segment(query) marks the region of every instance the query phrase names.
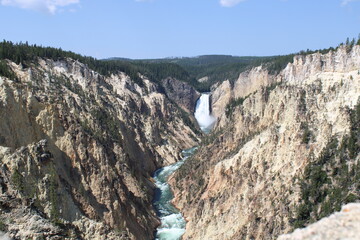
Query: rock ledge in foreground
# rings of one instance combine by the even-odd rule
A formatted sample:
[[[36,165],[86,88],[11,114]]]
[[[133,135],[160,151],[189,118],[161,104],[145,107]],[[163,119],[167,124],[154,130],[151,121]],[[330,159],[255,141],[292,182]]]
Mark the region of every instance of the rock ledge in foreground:
[[[354,240],[360,238],[360,203],[351,203],[342,207],[341,212],[337,212],[326,218],[324,218],[317,222],[312,224],[305,228],[295,230],[292,234],[281,235],[277,240],[300,240],[309,239],[313,240],[322,239],[339,239]]]

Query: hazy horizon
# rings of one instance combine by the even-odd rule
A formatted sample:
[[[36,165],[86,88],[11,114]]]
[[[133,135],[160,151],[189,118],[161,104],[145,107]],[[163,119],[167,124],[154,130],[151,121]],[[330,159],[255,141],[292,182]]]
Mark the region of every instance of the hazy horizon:
[[[112,58],[149,59],[192,57],[204,55],[261,56],[285,55],[308,49],[315,50],[336,46],[348,38],[357,38],[360,31],[360,0],[320,0],[316,1],[274,0],[200,0],[196,1],[184,0],[130,0],[97,2],[85,0],[0,0],[0,19],[3,23],[0,38],[14,42],[27,41],[31,44],[55,47],[102,59]]]

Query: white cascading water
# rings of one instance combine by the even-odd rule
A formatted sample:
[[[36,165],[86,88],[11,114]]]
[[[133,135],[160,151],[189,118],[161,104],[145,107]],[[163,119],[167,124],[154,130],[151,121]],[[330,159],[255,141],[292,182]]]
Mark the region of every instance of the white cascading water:
[[[155,183],[157,187],[155,191],[155,196],[153,204],[161,220],[161,224],[157,230],[156,235],[156,240],[179,240],[184,233],[186,224],[185,220],[180,212],[172,205],[171,200],[173,199],[173,195],[169,185],[167,182],[169,176],[175,172],[194,152],[197,148],[193,148],[182,151],[183,158],[182,160],[174,164],[160,169],[155,172],[154,177]]]
[[[206,133],[208,133],[212,128],[216,121],[215,117],[211,115],[210,110],[210,94],[208,93],[203,93],[197,102],[196,107],[196,109],[194,115],[202,131]]]
[[[185,231],[186,222],[181,213],[172,205],[171,201],[173,198],[173,194],[167,181],[170,175],[174,173],[190,156],[194,154],[196,147],[195,148],[187,149],[182,152],[183,158],[182,160],[174,164],[157,170],[154,175],[155,183],[157,187],[155,191],[155,195],[153,204],[161,221],[161,225],[158,227],[155,238],[157,240],[179,240]],[[194,114],[202,131],[208,133],[212,128],[215,122],[215,118],[210,113],[210,93],[203,93],[197,102],[196,109]]]

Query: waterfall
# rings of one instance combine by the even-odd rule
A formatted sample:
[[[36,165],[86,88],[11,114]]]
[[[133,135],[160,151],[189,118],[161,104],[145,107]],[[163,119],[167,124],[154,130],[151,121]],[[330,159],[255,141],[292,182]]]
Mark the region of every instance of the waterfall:
[[[161,221],[161,225],[157,228],[155,239],[158,240],[179,240],[185,231],[186,222],[181,213],[172,205],[171,201],[173,198],[173,194],[167,181],[170,175],[174,173],[195,151],[196,147],[182,151],[183,158],[182,160],[174,164],[157,170],[154,174],[154,178],[157,188],[155,192],[154,200],[153,204]],[[201,129],[203,132],[208,133],[212,128],[216,120],[210,113],[210,93],[203,93],[197,102],[196,109],[194,114]]]
[[[211,115],[210,110],[210,94],[208,93],[202,93],[202,94],[198,101],[197,100],[196,109],[194,115],[202,131],[206,133],[208,133],[212,128],[216,121],[215,117]]]

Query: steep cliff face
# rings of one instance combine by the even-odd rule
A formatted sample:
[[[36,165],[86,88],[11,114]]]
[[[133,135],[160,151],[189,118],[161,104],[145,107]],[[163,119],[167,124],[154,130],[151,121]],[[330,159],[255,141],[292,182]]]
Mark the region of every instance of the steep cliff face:
[[[234,82],[233,87],[228,80],[223,82],[217,86],[213,86],[212,97],[212,107],[213,113],[215,117],[220,118],[224,114],[226,110],[226,106],[230,101],[232,99],[246,98],[248,96],[258,90],[262,87],[268,86],[282,80],[281,77],[277,76],[270,75],[266,69],[262,65],[251,69],[240,74],[238,79]],[[219,125],[223,125],[225,123],[220,121]]]
[[[157,85],[144,78],[142,87],[134,83],[129,77],[122,73],[112,75],[108,77],[100,75],[81,63],[70,59],[59,61],[40,59],[26,68],[11,62],[7,62],[18,78],[17,82],[0,76],[0,159],[1,163],[0,176],[1,193],[0,202],[0,230],[5,231],[13,238],[20,239],[42,237],[48,239],[80,238],[89,239],[149,239],[159,222],[151,204],[154,186],[151,175],[156,168],[179,160],[179,150],[194,146],[198,140],[196,134],[185,124],[180,111],[159,89]]]
[[[271,239],[319,216],[333,202],[346,202],[349,192],[353,191],[352,201],[358,199],[360,195],[355,185],[340,179],[340,175],[359,177],[356,173],[359,166],[359,148],[358,121],[360,114],[358,101],[360,94],[360,47],[356,46],[350,51],[342,48],[324,55],[316,54],[295,57],[294,61],[276,76],[270,76],[265,69],[259,67],[241,75],[232,88],[227,81],[213,90],[213,113],[219,118],[215,131],[206,138],[196,154],[181,167],[172,180],[175,196],[174,202],[188,220],[184,239]],[[349,189],[339,195],[345,199],[331,200],[343,183]],[[306,204],[314,205],[317,207],[309,210]],[[334,137],[339,144],[331,145]]]
[[[196,107],[196,103],[200,96],[200,94],[195,88],[191,86],[187,83],[174,78],[169,77],[162,80],[162,84],[165,93],[168,98],[180,108],[179,110],[184,121],[198,136],[202,134],[200,130],[197,122],[193,114]]]
[[[196,103],[199,97],[200,97],[200,93],[193,87],[186,83],[176,79],[172,78],[167,78],[162,81],[162,83],[165,89],[165,91],[168,97],[179,105],[182,109],[191,114],[195,111]]]

